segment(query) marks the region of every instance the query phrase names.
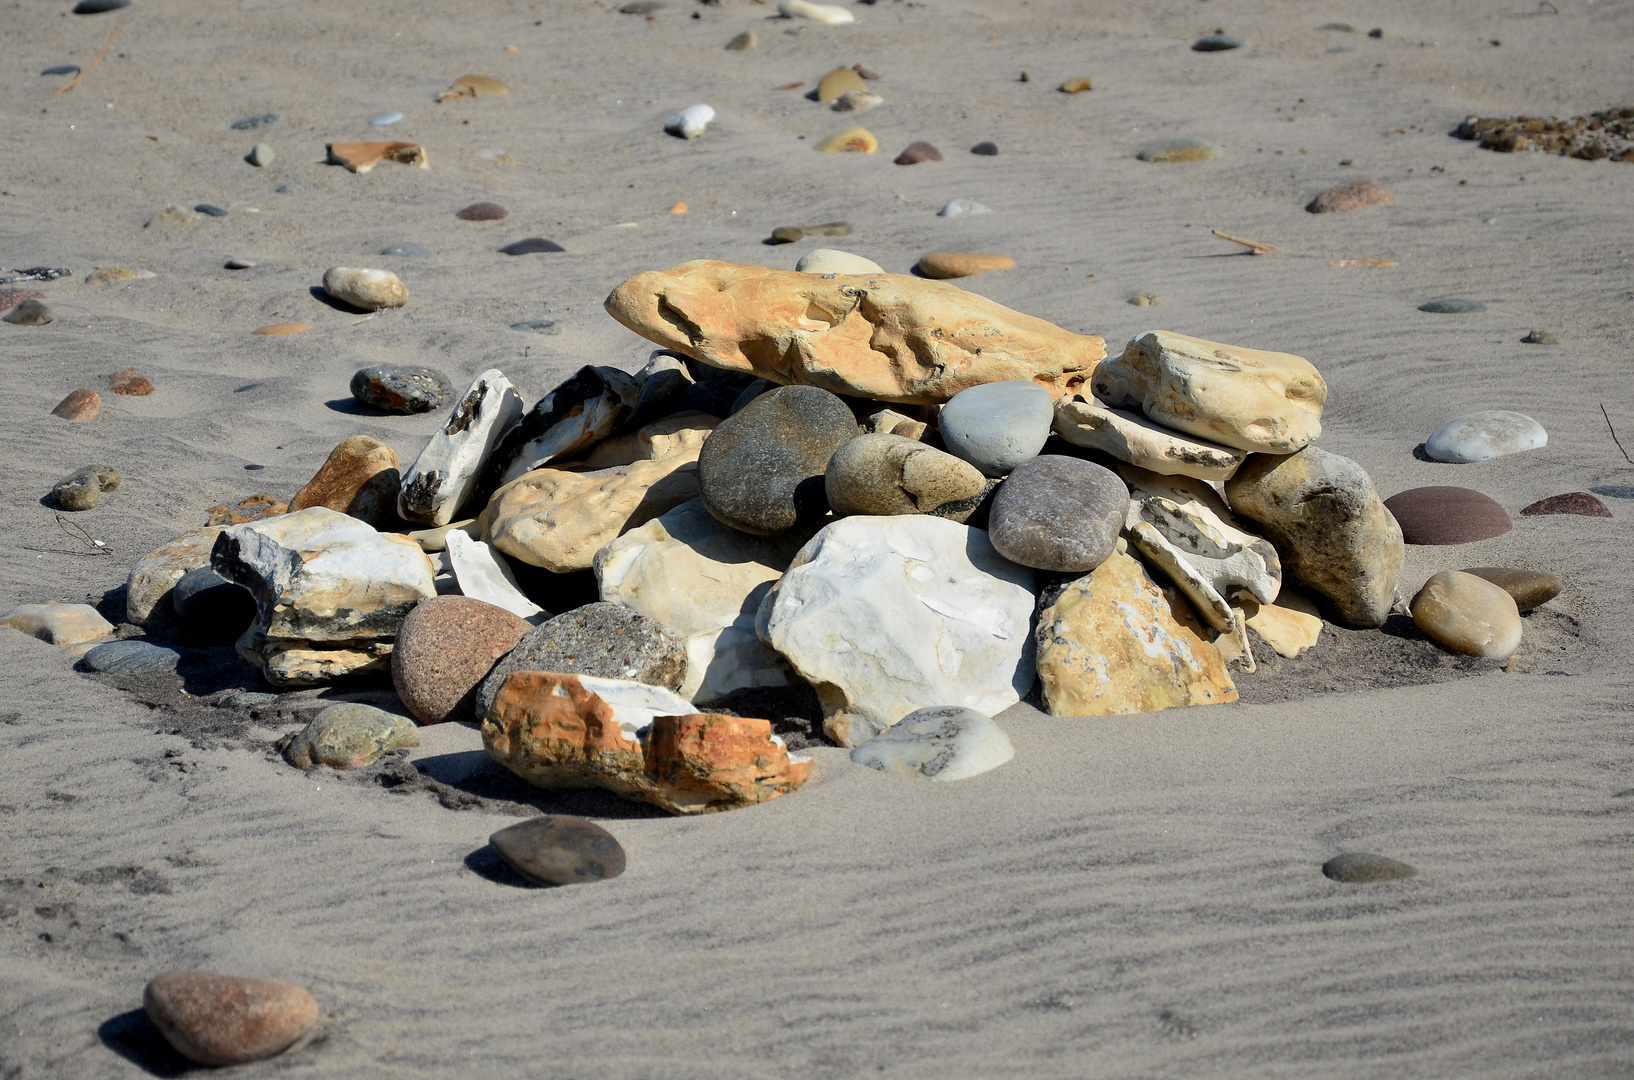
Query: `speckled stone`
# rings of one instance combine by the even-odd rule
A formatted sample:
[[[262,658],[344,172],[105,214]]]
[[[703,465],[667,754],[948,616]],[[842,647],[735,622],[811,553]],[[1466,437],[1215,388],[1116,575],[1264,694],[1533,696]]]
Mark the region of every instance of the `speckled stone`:
[[[687,650],[682,639],[654,619],[616,603],[598,602],[576,608],[529,630],[483,679],[475,698],[477,717],[486,716],[507,677],[515,671],[540,671],[628,680],[679,691],[687,669]]]
[[[149,396],[156,390],[152,382],[139,374],[135,367],[120,370],[110,375],[110,387],[114,393],[123,396]]]
[[[299,1040],[319,1018],[319,1005],[308,991],[292,984],[196,971],[172,971],[151,980],[143,990],[143,1006],[148,1018],[174,1048],[190,1061],[213,1066],[235,1065],[274,1057]]]
[[[320,764],[343,770],[364,767],[376,761],[388,750],[418,746],[420,741],[412,719],[364,704],[345,702],[327,707],[290,741],[284,752],[285,761],[295,768],[306,770]]]
[[[595,823],[582,818],[559,815],[543,815],[512,825],[491,835],[489,841],[502,860],[526,880],[537,885],[569,885],[617,878],[626,868],[626,854],[614,836]]]
[[[828,501],[836,514],[894,515],[923,513],[964,523],[981,506],[993,483],[971,464],[916,440],[892,434],[863,434],[842,445],[830,460],[824,480]]]
[[[392,680],[401,701],[420,722],[426,724],[479,718],[473,707],[478,686],[501,658],[505,657],[532,628],[528,622],[506,610],[469,597],[448,595],[422,601],[405,618],[391,658]]]
[[[817,387],[792,384],[759,396],[744,409],[723,421],[708,437],[699,456],[699,478],[702,500],[709,513],[731,527],[757,535],[776,535],[823,516],[828,509],[823,477],[833,453],[858,432],[851,410],[839,397]]]
[[[988,533],[995,549],[1006,558],[1021,565],[1059,572],[1088,573],[1112,555],[1129,506],[1129,492],[1123,481],[1104,467],[1079,458],[1057,455],[1041,455],[1019,465],[995,492]]]
[[[1416,869],[1405,863],[1383,856],[1365,853],[1345,853],[1328,860],[1322,867],[1323,875],[1338,882],[1356,884],[1376,883],[1406,879],[1417,875]]]
[[[939,414],[939,426],[947,450],[990,476],[1002,476],[1039,453],[1049,436],[1054,415],[1054,402],[1048,390],[1030,381],[1014,380],[980,384],[963,390],[950,399]]]
[[[1430,486],[1406,490],[1387,499],[1384,504],[1400,525],[1404,542],[1416,545],[1454,545],[1492,538],[1512,531],[1512,521],[1501,505],[1486,495],[1467,488],[1448,486]]]
[[[1544,572],[1502,567],[1467,568],[1464,572],[1484,579],[1504,589],[1515,601],[1520,613],[1525,614],[1547,602],[1559,594],[1564,582],[1556,575]]]
[[[62,510],[75,511],[89,510],[98,505],[101,493],[115,490],[120,486],[121,476],[118,470],[110,466],[96,465],[87,465],[62,478],[54,484],[49,497],[53,505]]]
[[[410,414],[437,409],[447,402],[452,392],[452,383],[445,373],[430,367],[406,365],[370,366],[357,371],[350,381],[350,393],[360,405],[387,413]]]
[[[1520,512],[1522,516],[1570,515],[1612,518],[1612,514],[1603,502],[1589,492],[1571,492],[1545,498],[1523,508]]]

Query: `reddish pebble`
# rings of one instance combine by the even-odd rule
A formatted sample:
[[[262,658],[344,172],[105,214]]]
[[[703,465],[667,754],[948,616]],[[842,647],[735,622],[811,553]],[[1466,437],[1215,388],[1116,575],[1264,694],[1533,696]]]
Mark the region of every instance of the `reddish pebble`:
[[[90,422],[97,419],[101,412],[101,397],[96,392],[88,389],[77,389],[64,398],[52,411],[53,415],[75,422]]]
[[[110,375],[110,382],[113,392],[125,396],[146,396],[152,394],[155,388],[151,381],[137,373],[136,368],[127,368]]]
[[[1520,510],[1522,516],[1557,515],[1573,515],[1612,518],[1612,514],[1603,502],[1588,492],[1572,492],[1549,497],[1538,501]]]
[[[432,724],[450,720],[477,719],[472,708],[477,687],[498,661],[508,654],[532,626],[510,612],[467,596],[440,596],[419,603],[404,620],[396,640],[391,662],[393,682],[401,701],[421,723]]]
[[[1507,512],[1494,499],[1471,489],[1449,486],[1431,486],[1406,490],[1387,499],[1384,504],[1400,525],[1406,543],[1417,545],[1454,545],[1492,538],[1509,532],[1513,526]]]
[[[1388,187],[1374,180],[1360,180],[1333,187],[1321,193],[1306,208],[1311,213],[1343,212],[1379,203],[1394,202],[1394,196]]]
[[[893,162],[899,165],[909,165],[926,161],[940,161],[944,160],[940,151],[930,143],[922,141],[912,142]]]
[[[503,207],[497,204],[489,202],[479,202],[468,206],[458,211],[455,216],[460,220],[471,221],[497,221],[508,217],[508,211]]]
[[[36,290],[17,288],[0,288],[0,312],[6,311],[30,299],[44,301],[45,294]]]
[[[194,971],[175,971],[154,978],[143,990],[143,1007],[151,1021],[178,1052],[196,1063],[214,1066],[235,1065],[269,1058],[289,1048],[311,1028],[319,1016],[319,1005],[309,992],[293,984]]]

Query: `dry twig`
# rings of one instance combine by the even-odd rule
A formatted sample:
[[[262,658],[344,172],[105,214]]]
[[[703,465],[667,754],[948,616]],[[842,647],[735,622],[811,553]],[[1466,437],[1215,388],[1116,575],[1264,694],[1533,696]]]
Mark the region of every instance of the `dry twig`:
[[[1610,420],[1605,407],[1601,402],[1600,407],[1607,424],[1612,437],[1619,450],[1630,464],[1634,464],[1634,458],[1630,457],[1628,452],[1621,443]]]
[[[1268,244],[1231,235],[1217,229],[1212,229],[1213,235],[1244,246],[1250,249],[1250,253],[1255,256],[1279,250],[1275,246]]]
[[[56,93],[61,94],[71,89],[83,79],[94,68],[107,52],[118,30],[116,25],[110,32],[108,39],[102,49],[74,79],[59,89]]]
[[[112,549],[103,541],[97,540],[93,537],[79,524],[67,518],[60,512],[55,512],[55,520],[64,533],[73,539],[89,547],[96,553],[112,555]]]

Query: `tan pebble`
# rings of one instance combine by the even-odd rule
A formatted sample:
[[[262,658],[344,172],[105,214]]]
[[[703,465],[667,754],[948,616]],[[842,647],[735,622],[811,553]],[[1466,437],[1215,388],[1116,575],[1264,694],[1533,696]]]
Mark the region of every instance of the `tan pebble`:
[[[110,284],[152,278],[156,276],[153,272],[139,269],[135,270],[119,267],[98,267],[85,278],[85,284]]]
[[[64,398],[52,411],[53,415],[75,422],[92,422],[100,416],[102,408],[100,395],[90,389],[77,389]]]
[[[872,154],[878,150],[878,141],[873,134],[861,127],[852,127],[832,135],[816,144],[815,149],[820,152],[833,153],[859,152]]]
[[[325,272],[322,281],[325,293],[332,298],[365,311],[404,307],[408,299],[408,291],[399,277],[390,271],[366,268],[333,267]]]
[[[1449,651],[1459,654],[1501,659],[1511,656],[1520,645],[1523,627],[1516,602],[1509,592],[1486,579],[1462,571],[1448,570],[1433,575],[1414,598],[1411,607],[1414,622],[1426,636]]]
[[[1062,83],[1060,87],[1060,91],[1070,94],[1075,94],[1092,90],[1092,81],[1088,76],[1069,79]]]
[[[1015,265],[1015,259],[1003,255],[947,252],[932,252],[922,257],[917,265],[920,273],[929,278],[944,279],[967,277],[994,270],[1009,268]]]
[[[1142,293],[1130,298],[1128,303],[1134,306],[1141,307],[1152,307],[1162,303],[1162,297],[1156,294]]]
[[[134,366],[114,373],[110,377],[110,385],[114,393],[126,396],[146,396],[152,394],[155,388],[151,381],[139,374]]]
[[[734,36],[724,48],[731,51],[741,51],[755,48],[758,43],[757,37],[753,31],[745,30]]]
[[[510,91],[504,82],[486,75],[463,75],[455,81],[451,88],[439,94],[436,100],[440,102],[465,98],[508,95]]]
[[[256,329],[251,333],[261,336],[281,336],[297,334],[313,329],[311,324],[292,322],[266,325]]]
[[[146,1015],[176,1050],[194,1062],[215,1066],[232,1065],[270,1058],[288,1048],[310,1029],[319,1016],[319,1005],[309,992],[292,984],[193,971],[176,971],[162,975],[146,984],[142,998]]]
[[[683,202],[676,202],[667,212],[671,215],[683,215],[689,212],[688,205]]]
[[[847,67],[839,67],[823,76],[818,85],[818,100],[824,103],[833,102],[846,93],[854,91],[867,92],[867,84],[857,72]]]
[[[331,163],[341,165],[353,173],[362,174],[370,171],[384,159],[424,169],[429,169],[428,156],[423,148],[411,142],[401,141],[373,141],[369,142],[334,142],[326,144],[327,160]]]

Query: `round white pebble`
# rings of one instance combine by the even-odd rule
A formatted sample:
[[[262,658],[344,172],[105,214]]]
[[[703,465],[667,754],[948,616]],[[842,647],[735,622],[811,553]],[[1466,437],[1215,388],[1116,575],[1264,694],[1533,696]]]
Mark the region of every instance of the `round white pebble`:
[[[1499,410],[1487,410],[1466,415],[1447,422],[1426,440],[1425,453],[1436,461],[1452,463],[1473,463],[1546,445],[1548,436],[1544,428],[1535,420],[1518,412]]]
[[[958,198],[950,201],[938,211],[938,216],[947,217],[955,217],[970,214],[982,214],[991,212],[990,208],[970,198]]]
[[[696,104],[680,111],[665,122],[664,128],[667,133],[689,139],[696,138],[704,133],[708,125],[716,116],[715,110],[707,104]]]

